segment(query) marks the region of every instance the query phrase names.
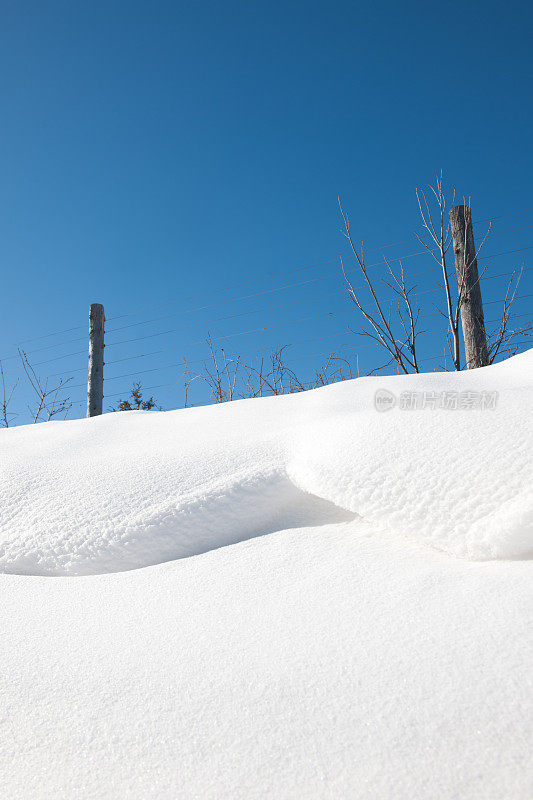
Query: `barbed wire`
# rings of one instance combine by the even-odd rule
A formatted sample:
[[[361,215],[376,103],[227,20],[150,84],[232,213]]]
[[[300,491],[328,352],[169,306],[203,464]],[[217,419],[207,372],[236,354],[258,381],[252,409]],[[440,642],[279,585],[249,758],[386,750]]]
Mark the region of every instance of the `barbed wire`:
[[[321,300],[326,297],[337,296],[345,296],[346,292],[343,290],[303,299],[279,306],[269,306],[219,318],[205,322],[201,321],[190,325],[158,332],[117,342],[112,342],[106,345],[106,348],[122,344],[127,344],[154,338],[161,336],[192,329],[201,325],[207,328],[219,322],[259,313],[293,307],[299,304]],[[175,347],[171,347],[132,356],[105,362],[108,365],[133,358],[160,354],[173,351]],[[86,354],[86,350],[55,357],[35,364],[37,366],[55,361],[69,356]],[[426,294],[434,293],[441,290],[437,287],[418,293],[413,293],[410,297],[419,297]],[[515,273],[502,273],[495,276],[487,276],[485,280],[511,276]],[[345,309],[326,313],[332,314],[353,311],[349,306]],[[525,299],[531,295],[516,295],[515,300]],[[485,302],[487,304],[504,301],[499,299]],[[436,316],[440,312],[433,312],[425,316]],[[278,323],[283,326],[288,323]]]
[[[245,331],[241,331],[210,338],[210,342],[215,342],[252,334],[311,320],[326,316],[332,316],[336,313],[342,312],[325,312],[321,314],[290,321],[273,326],[269,326]],[[196,362],[187,362],[186,359],[166,365],[136,371],[119,375],[110,376],[105,378],[106,382],[119,379],[133,377],[154,372],[162,371],[175,368],[202,362],[206,360],[204,357]],[[419,336],[440,334],[447,331],[445,327],[444,330],[432,331],[425,331],[418,334]],[[192,347],[200,344],[204,345],[208,342],[204,339],[187,346]],[[83,388],[85,384],[70,387],[72,389]],[[346,331],[344,335],[349,335],[350,331]],[[370,346],[375,347],[375,345],[368,345]],[[264,351],[264,348],[259,351]]]
[[[148,358],[155,355],[159,355],[176,351],[176,344],[174,346],[144,353],[140,353],[105,362],[105,366],[108,367],[112,365],[142,358]],[[332,317],[342,313],[352,312],[352,308],[348,308],[335,311],[324,312]],[[303,340],[290,343],[292,346],[310,341],[318,341],[332,337],[328,336],[315,338],[311,340]],[[249,332],[238,332],[221,335],[217,340],[245,334]],[[208,343],[205,338],[195,342],[187,343],[186,348]],[[422,333],[426,335],[442,334],[443,330],[430,330]],[[512,314],[513,319],[517,319],[530,316],[530,312],[522,314]],[[86,367],[82,367],[74,370],[69,370],[69,374],[73,374],[86,371]],[[48,375],[47,379],[58,377],[64,374],[64,371]],[[275,329],[278,325],[266,328],[254,329],[252,333],[268,329],[269,330]],[[499,323],[499,319],[485,321],[487,325]],[[441,316],[438,311],[426,316],[434,317]],[[282,327],[290,323],[280,323],[279,326]],[[488,301],[486,304],[493,302],[504,302],[499,300],[497,301]],[[344,335],[348,334],[348,331],[343,331]],[[230,319],[233,317],[228,317],[220,319]],[[343,335],[341,334],[333,334],[332,336]],[[86,350],[81,353],[86,355]],[[42,364],[48,362],[38,362]],[[520,300],[520,297],[515,298]]]
[[[165,315],[136,323],[105,332],[109,334],[132,327],[136,327],[183,315],[211,309],[221,305],[230,304],[277,292],[310,284],[331,277],[336,277],[336,272],[323,276],[319,276],[308,280],[266,290],[190,309],[186,309],[171,315]],[[153,338],[171,333],[180,332],[188,328],[181,327],[158,332],[140,337],[113,342],[106,341],[106,347],[141,341],[146,338]],[[30,356],[58,347],[81,341],[86,342],[87,337],[83,336],[35,349],[29,352]],[[493,276],[484,276],[483,280],[490,280],[501,277],[510,277],[518,271],[514,270]],[[78,352],[70,354],[63,354],[39,363],[49,363],[54,360],[82,354]],[[533,246],[528,247],[493,255],[492,258],[533,248]],[[425,292],[411,293],[412,298],[430,292],[439,292],[439,286]],[[274,306],[242,313],[257,313],[278,308]],[[426,270],[411,274],[410,279],[426,274]],[[311,299],[304,298],[300,300],[291,301],[293,305],[304,302],[310,302]],[[17,359],[18,354],[0,359],[2,361]],[[201,324],[213,324],[209,322],[203,323],[201,321],[189,327],[194,327]],[[354,287],[359,290],[365,287]],[[356,268],[347,272],[357,271]],[[344,294],[344,290],[337,293]]]
[[[110,347],[122,344],[130,343],[171,333],[180,332],[201,325],[208,326],[217,322],[252,314],[292,307],[299,304],[322,299],[325,297],[338,296],[346,296],[346,289],[336,291],[316,296],[312,298],[306,298],[295,300],[281,306],[271,306],[264,308],[251,310],[209,321],[200,321],[189,326],[166,330],[131,339],[121,340],[117,342],[109,342],[105,347]],[[441,287],[436,287],[418,292],[410,292],[410,298],[415,298],[427,294],[441,291]],[[502,277],[511,277],[516,272],[508,272],[492,276],[486,276],[483,280],[491,280]],[[236,302],[242,299],[250,299],[251,295],[244,298],[236,298],[228,302]],[[357,291],[363,290],[365,286],[358,286],[353,288]],[[415,277],[418,275],[425,274],[425,272],[416,273],[410,277]]]
[[[286,275],[336,262],[338,257],[302,266],[286,270],[271,273],[261,278],[204,291],[184,298],[180,298],[158,305],[145,307],[134,311],[108,318],[108,322],[174,304],[210,294],[221,292],[248,285],[255,285],[271,278]],[[85,329],[87,325],[80,325],[18,341],[14,346],[16,347],[30,342],[37,341],[54,336]],[[381,245],[365,250],[365,253],[377,252],[395,246],[405,245],[416,240],[413,234],[408,239]],[[474,221],[474,225],[492,221],[533,211],[533,207]],[[500,232],[491,233],[492,237],[527,229],[533,226],[523,226]],[[423,254],[427,254],[425,250],[393,259],[395,261],[405,259]],[[371,267],[381,265],[382,261],[375,264],[367,266]],[[521,250],[507,252],[520,252]],[[491,257],[497,257],[498,253]],[[0,360],[7,360],[8,357]]]
[[[145,336],[108,344],[107,347],[119,344],[141,341],[174,332],[181,332],[202,325],[208,327],[220,322],[264,312],[293,307],[298,304],[320,300],[326,297],[345,295],[345,291],[338,291],[299,300],[283,305],[265,307],[219,318],[205,322],[201,321],[188,326],[155,333]],[[107,365],[137,358],[142,358],[174,351],[176,346],[171,347],[125,357],[106,362]],[[80,355],[86,355],[86,349],[72,353],[65,354],[33,364],[35,367],[56,361],[63,358]],[[331,315],[352,311],[351,305],[346,308],[325,313]],[[417,293],[412,296],[419,296],[440,291],[439,287]],[[502,273],[495,276],[487,276],[485,280],[511,276],[514,273]],[[499,299],[485,301],[485,305],[504,301]],[[515,301],[530,297],[530,294],[516,296]],[[428,317],[438,316],[439,312],[435,311],[424,316]],[[190,343],[186,346],[192,346],[203,343],[204,339],[197,342]],[[47,376],[50,378],[63,373],[58,373]],[[264,329],[259,327],[252,332],[257,332]],[[286,323],[277,323],[285,327]],[[272,329],[277,326],[268,326]]]
[[[527,208],[521,210],[507,213],[496,216],[489,218],[478,220],[472,223],[474,225],[489,222],[508,217],[530,212],[533,211],[533,208]]]
[[[165,315],[112,329],[106,329],[106,332],[111,333],[130,328],[153,323],[164,319],[168,319],[185,314],[206,310],[216,307],[225,303],[231,303],[238,302],[260,296],[292,288],[296,288],[323,280],[341,275],[335,272],[312,278],[305,281],[289,284],[280,287],[276,287],[248,295],[190,309],[183,310],[170,315]],[[533,245],[516,250],[507,251],[489,256],[484,256],[483,260],[494,258],[527,250],[533,249]],[[401,261],[420,255],[427,255],[427,251],[420,251],[401,257],[389,259],[390,262]],[[410,278],[416,277],[423,274],[427,274],[426,270],[411,274]],[[383,266],[383,262],[377,262],[376,264],[366,265],[366,268],[378,266]],[[345,271],[348,273],[360,271],[357,267]],[[503,275],[512,275],[511,271]],[[481,256],[478,261],[482,260]]]

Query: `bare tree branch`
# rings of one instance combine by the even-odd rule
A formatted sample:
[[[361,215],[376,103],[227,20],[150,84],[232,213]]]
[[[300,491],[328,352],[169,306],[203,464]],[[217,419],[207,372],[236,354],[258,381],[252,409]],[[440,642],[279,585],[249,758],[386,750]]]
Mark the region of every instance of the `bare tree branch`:
[[[489,358],[489,364],[492,364],[499,353],[502,349],[506,349],[509,356],[517,353],[519,346],[515,340],[521,336],[528,336],[533,329],[533,327],[529,324],[518,329],[511,327],[512,307],[521,278],[523,270],[522,267],[517,275],[516,269],[510,278],[503,304],[502,314],[497,328],[491,333],[487,335],[488,354]]]
[[[6,382],[2,364],[0,360],[0,372],[2,383],[2,400],[0,412],[0,420],[3,427],[8,428],[9,426],[10,417],[15,415],[9,413],[9,405],[13,396],[13,394],[18,383],[18,380],[14,383],[10,390],[6,387]]]
[[[406,375],[411,371],[419,372],[416,354],[416,322],[419,313],[414,313],[409,296],[412,290],[406,287],[402,266],[400,263],[400,275],[396,276],[389,263],[384,259],[393,280],[393,284],[385,282],[401,299],[406,307],[409,320],[409,332],[403,321],[401,314],[399,318],[407,338],[403,342],[395,336],[392,329],[391,317],[392,311],[391,307],[385,312],[372,281],[368,274],[362,247],[360,253],[356,248],[351,234],[349,217],[344,211],[339,197],[338,203],[344,224],[343,235],[348,239],[351,249],[372,298],[376,312],[372,312],[365,307],[347,275],[341,257],[341,267],[348,296],[368,323],[372,331],[363,329],[361,333],[368,336],[378,342],[391,356],[401,371]]]
[[[423,229],[425,230],[431,244],[427,243],[416,231],[415,234],[420,243],[424,246],[441,268],[442,272],[445,292],[449,330],[447,338],[455,370],[461,370],[459,327],[459,318],[460,302],[462,302],[462,288],[458,287],[461,298],[456,309],[454,309],[446,259],[452,240],[451,230],[449,218],[446,214],[447,203],[443,185],[442,169],[440,175],[436,176],[435,185],[428,184],[428,187],[435,199],[437,206],[437,222],[434,221],[433,214],[424,190],[419,188],[415,189]],[[451,206],[455,200],[455,190],[453,190]]]
[[[33,408],[28,407],[34,423],[42,421],[49,421],[55,417],[62,415],[66,417],[72,405],[68,397],[60,398],[59,393],[64,390],[67,384],[73,379],[69,378],[66,380],[61,379],[49,389],[48,384],[48,379],[41,379],[34,370],[25,351],[19,348],[19,355],[24,371],[32,389],[36,396],[36,404]]]

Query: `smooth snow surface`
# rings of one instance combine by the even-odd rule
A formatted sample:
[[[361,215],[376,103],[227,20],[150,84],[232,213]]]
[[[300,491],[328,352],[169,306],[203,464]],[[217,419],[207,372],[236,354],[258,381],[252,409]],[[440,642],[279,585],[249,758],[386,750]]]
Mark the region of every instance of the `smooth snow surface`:
[[[2,609],[0,629],[0,795],[8,800],[99,800],[309,798],[380,800],[528,800],[533,794],[531,706],[531,609],[533,597],[533,499],[532,463],[533,350],[497,366],[467,373],[363,379],[303,394],[174,412],[112,414],[95,419],[0,430],[0,570]],[[393,392],[499,392],[495,410],[374,410],[377,389]]]

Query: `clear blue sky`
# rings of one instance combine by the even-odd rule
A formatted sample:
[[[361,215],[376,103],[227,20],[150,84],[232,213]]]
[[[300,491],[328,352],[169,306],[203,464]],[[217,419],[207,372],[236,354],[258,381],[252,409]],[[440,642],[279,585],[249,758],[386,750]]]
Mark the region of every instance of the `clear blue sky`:
[[[531,93],[533,10],[527,2],[440,3],[274,2],[29,2],[3,3],[0,37],[0,154],[1,358],[13,355],[15,343],[58,330],[87,325],[88,304],[102,301],[108,318],[182,299],[159,314],[198,307],[202,302],[182,298],[306,265],[327,262],[347,250],[339,232],[338,193],[351,215],[355,235],[370,248],[409,238],[418,224],[414,190],[441,168],[460,196],[470,194],[477,220],[531,207],[532,114]],[[218,307],[186,317],[197,328],[115,348],[115,358],[174,346],[175,352],[109,366],[107,377],[203,356],[195,342],[208,334],[238,332],[326,311],[348,309],[343,297],[313,301],[297,310],[276,310],[223,323],[212,321],[222,316],[312,297],[342,289],[335,262],[303,273],[303,278],[333,271],[332,280],[223,305],[244,293],[233,290],[215,296]],[[319,318],[267,334],[247,334],[233,349],[260,348],[346,330],[349,314],[341,318]],[[498,221],[487,254],[533,245],[533,211]],[[75,373],[74,387],[85,383],[86,354],[40,366],[40,374]],[[489,264],[494,274],[531,263],[531,250]],[[177,379],[178,370],[140,375],[147,387]],[[140,336],[178,326],[179,318],[130,329]],[[183,393],[164,389],[159,395],[166,408],[181,405]],[[339,346],[325,341],[293,353],[312,355]],[[43,352],[49,357],[86,348],[78,342]],[[106,396],[124,389],[129,379],[106,383]],[[496,281],[483,293],[497,299],[505,283]],[[427,258],[411,261],[413,271],[431,270]],[[414,242],[398,247],[398,256],[419,250]],[[274,278],[249,292],[284,285]],[[159,315],[152,312],[123,321],[139,322]],[[523,279],[522,292],[531,291],[531,271]],[[71,397],[83,403],[85,389],[75,388]],[[65,336],[40,342],[41,346],[70,338]],[[531,300],[524,300],[518,311],[528,312]],[[3,364],[15,373],[15,360]],[[357,345],[347,336],[342,345]]]

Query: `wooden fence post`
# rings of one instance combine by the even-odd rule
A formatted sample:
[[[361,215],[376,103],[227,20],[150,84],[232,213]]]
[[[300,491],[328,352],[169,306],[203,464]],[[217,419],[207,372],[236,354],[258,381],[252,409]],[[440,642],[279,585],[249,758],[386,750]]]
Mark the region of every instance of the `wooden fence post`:
[[[460,305],[466,364],[469,369],[485,366],[489,364],[482,302],[472,224],[471,209],[469,205],[460,205],[452,208],[449,213],[453,241],[458,289],[461,301]]]
[[[103,399],[103,378],[104,356],[104,328],[105,318],[103,305],[95,303],[90,305],[89,326],[89,355],[87,401],[87,417],[102,415]]]

